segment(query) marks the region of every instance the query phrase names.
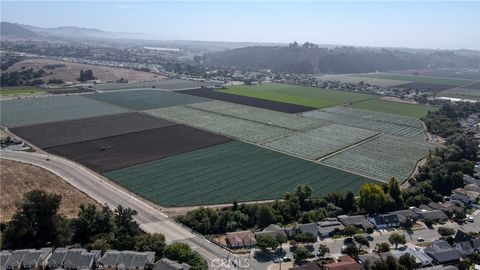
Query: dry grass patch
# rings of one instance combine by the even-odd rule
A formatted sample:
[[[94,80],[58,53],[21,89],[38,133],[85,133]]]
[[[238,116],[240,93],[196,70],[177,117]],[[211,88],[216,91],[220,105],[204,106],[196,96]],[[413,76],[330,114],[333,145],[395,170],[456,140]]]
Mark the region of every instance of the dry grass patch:
[[[3,222],[11,219],[16,210],[16,204],[22,200],[24,194],[35,189],[41,189],[47,192],[59,194],[62,196],[62,202],[60,208],[60,213],[64,215],[68,218],[76,217],[81,204],[98,204],[91,198],[71,185],[60,177],[47,170],[36,166],[21,162],[3,159],[0,159],[0,220]]]

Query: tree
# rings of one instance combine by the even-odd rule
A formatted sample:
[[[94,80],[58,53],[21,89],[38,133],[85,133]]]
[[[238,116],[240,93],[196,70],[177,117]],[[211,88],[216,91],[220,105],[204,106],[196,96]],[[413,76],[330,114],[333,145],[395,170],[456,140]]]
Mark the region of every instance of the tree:
[[[348,244],[345,251],[346,254],[352,257],[357,257],[360,252],[360,251],[357,246],[353,243],[349,244]]]
[[[310,199],[313,191],[311,187],[309,185],[301,184],[295,189],[294,193],[298,199],[299,202],[302,209],[305,210],[307,205],[308,200]]]
[[[67,222],[58,212],[61,201],[61,196],[56,194],[50,194],[40,190],[32,190],[24,195],[23,199],[12,219],[7,225],[3,233],[3,243],[2,248],[12,249],[27,248],[39,248],[51,245],[65,245],[70,237],[67,230],[68,227]]]
[[[377,243],[377,250],[379,253],[388,252],[390,251],[390,244],[386,243],[387,242],[383,242],[381,243]]]
[[[271,224],[274,220],[274,216],[273,209],[268,205],[260,205],[257,210],[256,212],[256,216],[257,222],[259,227],[265,227]]]
[[[154,234],[145,234],[135,237],[135,244],[134,249],[137,251],[145,252],[146,251],[151,251],[155,252],[155,255],[157,259],[161,258],[163,255],[165,247],[165,236],[162,234],[156,233]]]
[[[330,253],[330,249],[325,245],[324,244],[320,244],[318,249],[318,253],[319,253],[321,257],[323,257],[327,254]]]
[[[283,244],[288,242],[288,240],[286,236],[282,234],[276,234],[275,239],[280,247]]]
[[[443,237],[441,238],[446,238],[453,235],[455,232],[455,230],[451,228],[445,227],[439,227],[438,229],[438,233]]]
[[[403,266],[403,269],[407,270],[411,270],[415,269],[416,266],[415,259],[413,256],[408,253],[405,253],[405,254],[399,257],[398,263],[402,266]]]
[[[138,212],[129,208],[124,208],[121,204],[115,209],[114,216],[115,232],[115,236],[112,240],[112,246],[117,249],[133,249],[134,247],[135,241],[134,237],[141,234],[141,232],[138,224],[133,218]]]
[[[351,237],[356,234],[357,228],[353,226],[349,225],[350,226],[346,226],[343,231],[346,236]]]
[[[397,233],[392,233],[389,238],[389,242],[393,245],[395,245],[395,249],[397,249],[399,244],[405,244],[406,242],[405,236]]]
[[[310,255],[310,252],[304,247],[299,247],[295,250],[294,255],[295,264],[299,265],[305,261]]]
[[[360,245],[360,249],[361,251],[361,247],[364,246],[369,247],[370,245],[370,244],[367,238],[363,235],[355,235],[354,237],[354,241],[358,243]]]
[[[403,207],[404,203],[402,195],[399,184],[395,177],[391,177],[388,183],[388,193],[390,196],[395,202],[396,207],[397,209],[401,209]]]
[[[92,204],[86,205],[81,204],[79,212],[77,218],[73,219],[71,224],[73,231],[72,243],[76,243],[85,244],[91,242],[91,238],[97,237],[102,234],[108,234],[114,231],[113,212],[106,206],[103,207],[101,211],[98,211],[96,205]]]
[[[208,264],[201,256],[198,252],[192,250],[187,244],[181,243],[173,243],[166,246],[164,253],[165,257],[171,260],[174,260],[180,263],[186,263],[190,265],[192,270],[208,270]]]
[[[263,234],[265,235],[260,235],[256,237],[257,244],[256,244],[258,248],[260,248],[263,252],[267,252],[269,248],[270,249],[275,250],[278,246],[279,245],[275,238],[272,236],[268,234]]]
[[[362,185],[359,193],[360,195],[360,205],[364,210],[370,214],[377,213],[383,210],[383,211],[387,210],[384,207],[387,201],[387,198],[383,190],[379,185],[371,183],[366,183]]]

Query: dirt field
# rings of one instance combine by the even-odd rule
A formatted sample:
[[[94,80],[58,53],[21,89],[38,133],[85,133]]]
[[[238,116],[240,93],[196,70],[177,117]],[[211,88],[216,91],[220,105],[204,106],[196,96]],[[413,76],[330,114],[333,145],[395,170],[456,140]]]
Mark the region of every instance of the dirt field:
[[[45,149],[48,152],[68,158],[99,172],[106,172],[175,155],[206,147],[231,141],[232,139],[204,131],[180,125],[170,126],[110,137],[59,146]]]
[[[10,220],[16,210],[16,203],[21,201],[23,194],[34,189],[41,189],[51,193],[56,193],[62,195],[62,201],[60,213],[70,218],[76,217],[78,211],[78,207],[82,204],[91,204],[96,202],[85,194],[78,190],[56,175],[46,170],[29,164],[10,160],[0,159],[0,221]]]
[[[252,97],[242,96],[219,92],[209,89],[195,89],[191,90],[187,90],[177,91],[179,93],[197,96],[211,99],[229,102],[239,104],[255,107],[273,110],[274,111],[289,113],[295,113],[302,112],[315,109],[315,108],[304,106],[286,103],[280,102],[261,99]]]
[[[80,75],[80,70],[84,70],[91,69],[93,72],[93,76],[102,81],[116,81],[122,78],[131,81],[142,81],[161,80],[166,78],[164,77],[153,73],[138,71],[127,69],[92,65],[59,61],[46,59],[31,59],[18,62],[8,68],[7,72],[21,71],[22,67],[29,68],[36,70],[42,69],[46,71],[46,76],[41,77],[42,80],[47,81],[50,79],[61,79],[67,82],[78,82],[78,78]],[[54,65],[57,64],[63,64],[66,66],[52,69],[46,69],[44,65]]]

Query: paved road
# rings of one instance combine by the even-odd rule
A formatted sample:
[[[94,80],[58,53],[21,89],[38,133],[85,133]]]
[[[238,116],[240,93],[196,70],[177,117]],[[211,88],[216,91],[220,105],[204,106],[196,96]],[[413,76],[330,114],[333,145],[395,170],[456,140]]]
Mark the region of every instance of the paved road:
[[[7,151],[0,151],[0,157],[7,159],[20,161],[38,166],[48,170],[58,175],[80,190],[84,192],[100,203],[105,204],[112,208],[116,208],[120,204],[135,210],[139,213],[135,218],[140,225],[141,229],[149,233],[160,233],[164,234],[168,242],[184,242],[200,253],[208,262],[210,266],[213,259],[233,258],[229,252],[198,235],[194,234],[187,228],[173,221],[160,211],[147,203],[123,190],[113,185],[99,175],[71,161],[55,156],[45,154]]]

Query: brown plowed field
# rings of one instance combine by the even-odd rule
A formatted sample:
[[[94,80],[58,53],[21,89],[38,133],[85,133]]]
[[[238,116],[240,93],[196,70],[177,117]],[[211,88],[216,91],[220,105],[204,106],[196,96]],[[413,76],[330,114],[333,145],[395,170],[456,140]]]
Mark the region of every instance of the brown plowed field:
[[[103,116],[56,122],[19,127],[10,129],[16,134],[37,146],[44,148],[87,141],[107,137],[125,134],[129,133],[175,125],[174,123],[147,115],[134,112],[136,113],[127,113]]]
[[[174,125],[165,127],[110,137],[54,147],[44,149],[53,154],[59,155],[83,164],[88,167],[99,172],[106,172],[119,169],[138,164],[171,156],[214,145],[232,141],[232,139],[204,131],[180,125]]]

